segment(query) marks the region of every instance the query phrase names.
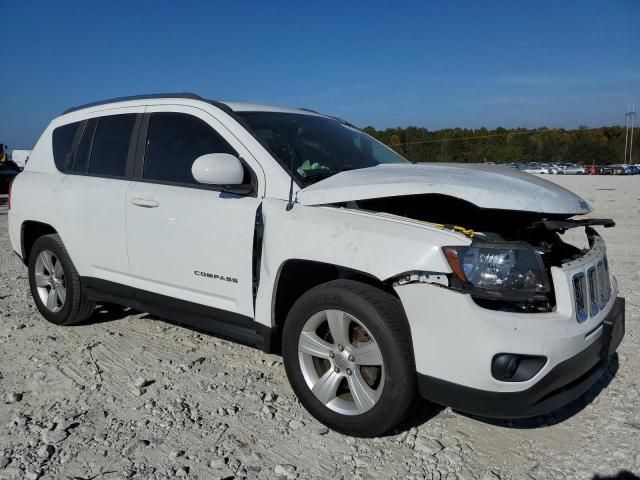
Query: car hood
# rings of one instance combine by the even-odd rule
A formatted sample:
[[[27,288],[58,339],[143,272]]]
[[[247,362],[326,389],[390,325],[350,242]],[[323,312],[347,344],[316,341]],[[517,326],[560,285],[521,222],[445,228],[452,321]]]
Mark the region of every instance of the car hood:
[[[451,196],[470,202],[481,208],[522,211],[542,213],[573,215],[590,213],[591,209],[585,200],[568,190],[544,179],[508,167],[479,164],[388,164],[342,172],[300,190],[296,200],[303,205],[322,205],[386,197],[427,194],[438,194]]]

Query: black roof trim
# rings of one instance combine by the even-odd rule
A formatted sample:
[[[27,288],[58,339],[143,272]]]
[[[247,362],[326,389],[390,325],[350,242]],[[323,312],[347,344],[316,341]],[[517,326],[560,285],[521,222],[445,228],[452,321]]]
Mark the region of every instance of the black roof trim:
[[[114,98],[90,103],[75,107],[70,108],[64,111],[62,115],[87,108],[119,102],[134,100],[152,99],[175,98],[198,100],[205,100],[200,96],[193,93],[184,92],[182,93],[147,94],[121,97]]]
[[[228,114],[234,116],[235,113],[231,107],[224,103],[219,101],[209,99],[205,99],[204,101],[218,108]]]

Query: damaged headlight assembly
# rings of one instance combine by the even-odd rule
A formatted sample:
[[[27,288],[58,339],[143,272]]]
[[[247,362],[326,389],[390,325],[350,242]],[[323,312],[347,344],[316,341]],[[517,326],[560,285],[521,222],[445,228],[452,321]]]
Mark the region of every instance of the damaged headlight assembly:
[[[452,287],[470,294],[475,297],[496,300],[534,302],[547,300],[550,289],[550,284],[541,255],[529,245],[521,245],[473,244],[469,246],[451,246],[443,247],[444,254],[453,272],[452,279]]]

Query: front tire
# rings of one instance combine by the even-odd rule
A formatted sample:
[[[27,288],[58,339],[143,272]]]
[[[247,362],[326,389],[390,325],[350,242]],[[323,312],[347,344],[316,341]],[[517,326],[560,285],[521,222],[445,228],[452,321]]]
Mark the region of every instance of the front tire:
[[[286,372],[293,389],[303,405],[316,419],[338,432],[359,437],[369,437],[382,434],[392,429],[404,418],[415,403],[417,393],[413,352],[409,327],[400,301],[390,293],[360,282],[348,280],[337,280],[316,287],[303,294],[295,303],[288,314],[283,331],[283,355]]]
[[[95,308],[95,303],[87,299],[80,289],[80,278],[58,234],[51,234],[40,237],[35,241],[30,253],[28,263],[29,282],[32,295],[39,311],[46,320],[58,325],[69,325],[81,322],[91,316]]]

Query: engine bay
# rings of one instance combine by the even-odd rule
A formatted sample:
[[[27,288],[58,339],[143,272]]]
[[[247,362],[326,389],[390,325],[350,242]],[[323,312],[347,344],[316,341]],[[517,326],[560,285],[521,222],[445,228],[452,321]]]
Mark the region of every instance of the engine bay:
[[[556,304],[550,269],[555,266],[560,266],[586,255],[588,248],[581,248],[563,236],[570,229],[583,227],[587,238],[590,226],[599,225],[612,228],[615,224],[611,219],[571,219],[571,215],[516,211],[504,209],[489,209],[481,208],[467,201],[441,194],[423,194],[370,199],[354,201],[336,206],[372,212],[389,214],[429,223],[460,232],[473,239],[472,246],[481,247],[499,246],[503,248],[511,246],[516,250],[525,246],[530,248],[540,255],[550,287],[544,294],[519,295],[518,299],[490,291],[485,295],[481,289],[471,288],[454,275],[451,279],[452,288],[467,291],[478,305],[493,310],[528,312],[532,313],[553,311]],[[592,243],[588,237],[584,243]]]

